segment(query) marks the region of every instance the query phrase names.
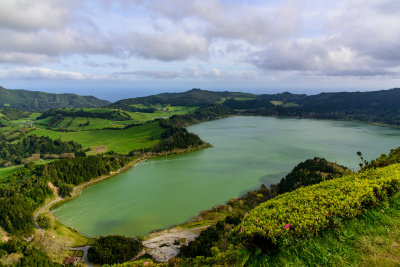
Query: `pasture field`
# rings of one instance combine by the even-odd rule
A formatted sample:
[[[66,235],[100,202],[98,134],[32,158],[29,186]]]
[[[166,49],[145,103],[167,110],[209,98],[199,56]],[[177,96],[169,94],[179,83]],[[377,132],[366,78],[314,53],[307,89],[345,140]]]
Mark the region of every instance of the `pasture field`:
[[[137,112],[133,112],[123,111],[130,116],[131,120],[125,120],[121,121],[99,118],[75,117],[66,117],[56,125],[51,127],[54,128],[64,129],[74,131],[81,131],[96,130],[108,128],[123,128],[127,125],[132,124],[145,123],[160,118],[168,118],[174,115],[180,115],[195,111],[198,107],[174,106],[165,106],[157,105],[145,106],[141,104],[134,105],[132,106],[139,108],[157,108],[153,113]],[[49,123],[53,116],[33,122],[38,128],[49,127]],[[114,110],[115,109],[98,108],[100,109],[90,108],[80,109],[81,110],[99,113],[106,113]],[[63,111],[76,111],[79,109],[63,109]]]
[[[283,101],[270,101],[270,103],[276,106],[283,105]]]
[[[0,182],[2,181],[11,174],[17,171],[24,166],[22,165],[17,165],[19,166],[15,166],[0,168]]]
[[[53,139],[57,139],[61,138],[62,141],[74,141],[81,144],[85,148],[90,148],[89,154],[94,154],[109,151],[125,154],[135,149],[145,148],[154,146],[155,144],[159,142],[160,135],[163,129],[158,122],[152,122],[137,126],[122,130],[102,130],[90,131],[68,132],[60,132],[43,129],[37,129],[30,132],[29,134],[34,134],[38,136],[47,136]]]

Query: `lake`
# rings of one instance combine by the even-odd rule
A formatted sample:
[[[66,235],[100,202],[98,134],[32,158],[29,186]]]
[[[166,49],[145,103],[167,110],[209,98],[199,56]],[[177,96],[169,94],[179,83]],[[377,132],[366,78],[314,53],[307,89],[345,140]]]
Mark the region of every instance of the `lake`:
[[[225,202],[231,198],[237,197],[263,183],[267,185],[276,183],[301,161],[317,156],[327,159],[357,170],[360,161],[355,152],[361,151],[365,159],[370,160],[400,145],[400,128],[384,127],[355,122],[267,117],[231,117],[190,126],[188,130],[197,134],[204,140],[210,143],[215,147],[177,156],[148,160],[119,175],[87,188],[77,198],[59,205],[52,211],[61,221],[87,235],[92,237],[111,234],[119,234],[129,236],[144,235],[154,230],[182,223],[194,216],[198,215],[200,211]]]

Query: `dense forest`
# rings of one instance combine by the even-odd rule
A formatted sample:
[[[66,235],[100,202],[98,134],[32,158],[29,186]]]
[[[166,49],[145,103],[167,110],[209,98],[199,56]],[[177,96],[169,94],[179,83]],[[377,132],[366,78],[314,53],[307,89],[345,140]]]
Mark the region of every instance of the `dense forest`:
[[[235,113],[232,110],[223,105],[209,105],[211,106],[206,106],[199,109],[191,113],[183,115],[175,115],[169,118],[169,122],[176,127],[183,127],[200,122],[212,120],[225,117],[226,117]]]
[[[2,118],[9,121],[12,120],[17,120],[19,119],[28,117],[30,114],[31,113],[24,110],[23,110],[7,107],[3,108],[0,108],[0,114],[4,116],[0,116],[0,118]]]
[[[111,153],[103,155],[83,157],[67,159],[63,159],[43,165],[36,165],[28,166],[8,177],[5,181],[0,184],[0,226],[4,228],[7,232],[19,235],[27,235],[32,233],[34,227],[33,216],[33,211],[44,203],[45,199],[53,194],[48,185],[48,181],[61,188],[59,192],[62,196],[67,197],[71,192],[72,186],[109,173],[111,171],[116,171],[131,161],[129,157]]]
[[[124,237],[124,236],[113,235],[109,236],[97,238],[91,246],[88,252],[88,257],[91,262],[97,264],[109,264],[120,263],[128,261],[134,258],[143,246],[140,241],[135,238]]]
[[[64,142],[58,139],[53,140],[48,137],[40,137],[33,135],[29,135],[16,142],[9,142],[4,135],[0,134],[0,167],[22,164],[33,160],[37,160],[41,158],[53,158],[77,156],[84,156],[86,152],[82,151],[82,146],[72,141]],[[36,155],[36,157],[29,159],[32,155]]]
[[[339,164],[329,162],[322,158],[315,157],[317,158],[307,160],[299,164],[284,178],[280,182],[277,186],[279,194],[292,191],[298,188],[321,182],[327,180],[343,176],[346,170],[348,170],[346,167],[338,165]]]
[[[37,119],[44,119],[51,116],[57,117],[61,121],[66,117],[73,117],[98,118],[111,120],[116,121],[120,121],[129,120],[132,118],[126,112],[118,110],[112,110],[108,109],[103,111],[101,110],[93,110],[75,109],[71,110],[63,109],[53,109],[42,113]]]

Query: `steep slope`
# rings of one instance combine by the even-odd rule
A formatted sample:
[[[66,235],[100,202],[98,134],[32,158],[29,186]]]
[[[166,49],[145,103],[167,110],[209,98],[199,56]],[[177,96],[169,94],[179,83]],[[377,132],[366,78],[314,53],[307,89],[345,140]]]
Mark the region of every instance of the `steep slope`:
[[[109,104],[109,102],[104,100],[99,99],[93,96],[81,96],[73,94],[62,94],[46,93],[37,91],[17,90],[10,90],[0,86],[0,107],[7,107],[7,106],[24,110],[40,112],[54,108],[69,107],[100,107]]]

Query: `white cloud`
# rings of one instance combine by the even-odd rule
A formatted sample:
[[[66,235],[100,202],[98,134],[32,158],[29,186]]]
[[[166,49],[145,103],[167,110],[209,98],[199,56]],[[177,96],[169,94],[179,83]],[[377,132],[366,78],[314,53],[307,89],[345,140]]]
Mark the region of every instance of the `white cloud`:
[[[120,39],[120,50],[144,58],[157,59],[163,61],[170,61],[183,60],[193,56],[201,59],[206,59],[208,55],[208,43],[205,38],[192,34],[188,34],[183,32],[154,34],[145,35],[137,33],[131,32],[122,37],[114,39]]]
[[[148,79],[175,79],[180,77],[183,78],[183,74],[177,71],[167,71],[162,70],[158,71],[141,71],[121,72],[115,73],[115,76],[125,78],[129,78],[127,77],[131,76]]]
[[[151,0],[103,0],[97,1],[81,0],[42,0],[38,1],[20,0],[0,0],[0,34],[3,38],[0,43],[0,64],[7,66],[11,64],[34,66],[44,65],[48,63],[72,65],[82,69],[102,67],[116,73],[112,68],[127,68],[142,69],[120,75],[127,77],[154,79],[212,79],[225,80],[252,78],[263,79],[256,72],[263,71],[266,76],[280,77],[282,73],[294,72],[301,76],[346,76],[363,77],[399,76],[400,56],[400,5],[398,0],[351,0],[324,1],[316,0],[286,1],[172,0],[159,1]],[[46,71],[48,68],[20,68],[5,74],[17,77],[18,73],[27,77],[65,77],[94,79],[89,75],[79,76],[79,72]],[[97,54],[102,57],[101,63],[93,61]],[[77,58],[82,65],[66,61]],[[184,66],[179,65],[176,61],[183,62]],[[147,66],[138,66],[143,63]]]
[[[393,9],[390,8],[394,1],[380,1],[380,4],[384,4],[384,10],[377,8],[377,4],[370,1],[360,0],[356,1],[338,1],[338,8],[328,16],[324,34],[317,37],[301,37],[288,40],[276,40],[257,52],[250,54],[249,61],[258,68],[276,71],[297,71],[302,72],[306,75],[310,74],[314,75],[355,76],[398,76],[399,72],[394,71],[395,67],[400,65],[400,14],[399,5],[394,5]],[[391,10],[390,15],[385,11]]]
[[[0,53],[0,62],[3,63],[21,63],[27,65],[39,65],[43,63],[44,62],[56,62],[58,58],[51,57],[47,55],[37,54],[26,53],[16,52],[2,52],[4,53]]]
[[[155,1],[150,4],[152,10],[174,21],[179,25],[191,24],[196,28],[195,31],[200,32],[204,31],[205,35],[211,38],[218,38],[234,40],[245,40],[251,43],[260,44],[266,43],[277,38],[284,38],[292,35],[298,32],[300,24],[300,14],[299,9],[300,1],[287,2],[283,5],[277,8],[271,8],[259,5],[254,6],[246,3],[212,0],[196,0],[192,1],[180,0],[172,1]],[[194,22],[191,20],[198,20]]]
[[[0,3],[0,28],[5,28],[20,31],[27,31],[38,30],[43,28],[54,29],[62,27],[71,19],[71,8],[70,4],[74,1],[52,0],[42,0],[38,1],[22,0],[2,0]]]
[[[142,70],[122,72],[117,72],[113,74],[113,77],[117,79],[130,79],[134,78],[141,79],[155,79],[159,80],[184,79],[203,79],[218,80],[222,79],[239,80],[244,80],[250,78],[254,78],[258,75],[253,71],[241,71],[239,72],[225,71],[218,68],[214,68],[210,70],[205,70],[198,66],[195,66],[177,70],[172,71],[168,70]]]
[[[12,80],[13,79],[56,79],[79,80],[94,80],[107,79],[107,77],[100,75],[84,74],[77,72],[65,71],[59,70],[55,70],[47,68],[26,67],[24,68],[4,69],[0,69],[0,78]]]

